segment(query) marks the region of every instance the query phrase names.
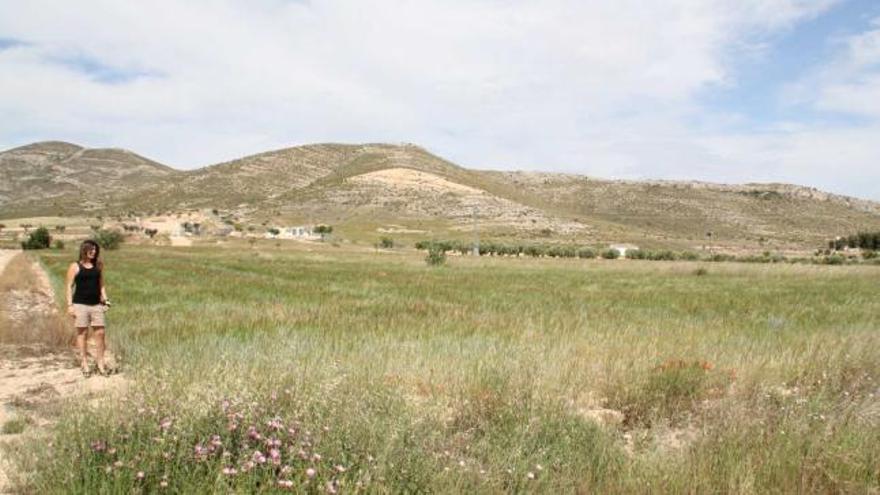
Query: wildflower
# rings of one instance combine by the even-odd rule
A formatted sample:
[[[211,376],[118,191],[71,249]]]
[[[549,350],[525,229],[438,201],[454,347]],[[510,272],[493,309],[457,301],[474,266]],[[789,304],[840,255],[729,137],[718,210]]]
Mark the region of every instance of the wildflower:
[[[212,436],[211,441],[211,445],[215,447],[219,447],[222,446],[222,440],[220,436],[221,435],[216,435],[216,434]]]
[[[242,472],[247,472],[251,470],[255,467],[255,463],[252,461],[246,461],[242,466]]]
[[[273,402],[277,400],[277,394],[276,392],[272,392],[270,395],[270,398]]]
[[[315,469],[313,468],[307,468],[305,472],[306,476],[310,479],[314,478],[316,475],[317,474]]]
[[[268,438],[264,441],[268,447],[279,447],[283,444],[282,443],[281,441],[273,437],[272,438]]]
[[[225,399],[221,402],[221,408],[225,414],[226,413],[227,413],[230,406],[230,404],[229,400]]]
[[[95,441],[91,442],[91,449],[95,452],[104,452],[106,449],[106,442],[102,441],[98,440],[100,441]]]
[[[123,467],[123,462],[118,460],[114,462],[113,466],[117,468],[119,468]]]
[[[322,456],[318,453],[314,453],[312,456],[312,460],[316,462],[320,462],[322,458]]]
[[[136,475],[136,478],[139,480],[143,480],[145,477],[145,473],[142,471],[138,471]]]
[[[283,429],[284,426],[280,419],[281,418],[276,417],[267,422],[267,426],[275,430],[279,430]]]
[[[114,455],[117,451],[117,449],[115,448],[111,448],[107,450],[107,454],[112,455]]]
[[[280,470],[280,474],[285,475],[289,474],[292,470],[292,467],[288,465],[284,465]]]
[[[298,457],[303,460],[306,460],[308,457],[307,453],[302,449],[300,449],[297,454]]]
[[[252,456],[252,460],[258,464],[263,464],[266,462],[266,458],[264,454],[258,450],[254,452]]]
[[[232,476],[236,475],[238,471],[233,467],[224,467],[222,471],[223,474],[227,476]]]
[[[160,422],[160,426],[159,424],[161,430],[166,431],[172,426],[173,422],[174,421],[170,418],[165,418]]]
[[[343,466],[341,465],[337,465],[333,468],[339,473],[344,473],[346,470],[347,469]]]
[[[325,489],[327,493],[332,494],[336,494],[338,491],[338,482],[335,480],[331,481],[328,481],[325,486]]]
[[[168,483],[166,479],[165,481],[164,479],[160,481],[159,486],[162,488],[166,488],[168,487]]]
[[[262,439],[262,435],[257,431],[256,427],[252,425],[248,429],[248,430],[247,434],[250,439],[256,440],[260,440]]]
[[[208,452],[209,453],[208,449],[201,444],[200,443],[195,445],[194,450],[194,456],[198,459],[202,459],[207,456]]]
[[[544,469],[542,465],[538,464],[536,464],[535,469],[538,471],[542,471]]]
[[[322,426],[322,431],[325,432],[325,433],[330,431],[330,429],[329,427],[325,425],[326,426]]]
[[[527,473],[527,477],[529,480],[533,480],[537,478],[536,477],[535,473],[534,473],[530,471],[530,472]]]
[[[239,424],[233,421],[230,421],[227,427],[227,430],[231,432],[236,430],[238,428]]]
[[[272,448],[271,450],[270,448],[269,456],[272,461],[273,465],[280,465],[281,463],[281,451],[276,448]]]
[[[278,484],[279,487],[284,488],[292,488],[294,483],[290,480],[278,480],[277,484]]]
[[[298,433],[296,429],[292,427],[288,427],[290,428],[287,428],[287,432],[291,437],[295,437],[297,434]]]
[[[113,468],[109,465],[108,464],[105,468],[105,472],[107,473],[111,473]]]

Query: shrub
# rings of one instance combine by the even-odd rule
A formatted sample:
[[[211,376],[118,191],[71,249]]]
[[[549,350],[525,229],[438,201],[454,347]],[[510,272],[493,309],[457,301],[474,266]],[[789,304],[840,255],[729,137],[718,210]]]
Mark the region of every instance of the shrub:
[[[617,250],[613,249],[609,249],[602,252],[601,256],[605,259],[613,260],[618,258],[620,253]]]
[[[50,247],[51,241],[51,237],[48,231],[45,227],[40,227],[28,235],[28,239],[21,243],[23,249],[27,250],[34,249],[45,249]]]
[[[680,253],[679,258],[679,259],[689,261],[696,261],[700,259],[700,257],[698,253],[693,252],[689,251],[687,251]]]
[[[840,255],[834,254],[836,255],[825,256],[822,260],[822,264],[833,265],[842,265],[846,263],[845,257]]]
[[[392,249],[394,246],[394,240],[391,238],[386,236],[382,236],[384,237],[381,237],[379,243],[379,247],[386,249]]]
[[[55,249],[59,249],[60,250],[65,248],[65,244],[63,241],[59,239],[54,241],[53,245]]]
[[[863,259],[867,260],[877,258],[877,252],[873,250],[866,250],[862,252],[862,255]]]
[[[704,276],[708,274],[708,270],[707,269],[703,267],[698,267],[694,272],[695,275],[698,276]]]
[[[426,263],[430,266],[438,266],[443,265],[446,261],[446,251],[438,244],[432,244],[428,249],[428,254],[425,259]]]
[[[317,225],[313,230],[313,232],[320,235],[322,242],[325,238],[325,237],[333,232],[333,227],[328,225]]]
[[[99,244],[104,249],[112,250],[117,249],[124,239],[123,234],[117,230],[103,229],[99,229],[94,233],[93,240]]]
[[[583,259],[591,259],[596,257],[596,255],[595,251],[589,248],[582,248],[577,250],[577,257]]]
[[[266,230],[270,234],[274,236],[276,236],[280,234],[280,230],[276,228],[273,227]]]
[[[648,254],[646,251],[639,249],[633,249],[631,250],[627,250],[625,254],[625,258],[630,259],[646,259]]]

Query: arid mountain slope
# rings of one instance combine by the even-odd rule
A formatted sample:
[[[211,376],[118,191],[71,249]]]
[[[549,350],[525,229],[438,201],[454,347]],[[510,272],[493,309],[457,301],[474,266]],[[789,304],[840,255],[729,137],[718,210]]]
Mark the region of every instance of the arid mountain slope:
[[[0,153],[0,218],[46,215],[170,213],[187,209],[217,209],[241,223],[265,226],[328,222],[348,232],[367,236],[388,224],[436,236],[467,235],[477,225],[489,236],[567,240],[633,242],[648,245],[690,246],[715,243],[743,245],[756,248],[768,242],[790,246],[817,246],[830,236],[866,229],[880,229],[880,204],[787,184],[722,185],[696,182],[604,180],[569,174],[479,171],[462,168],[413,145],[365,144],[316,144],[272,151],[190,171],[178,171],[123,150],[92,150],[62,142],[44,142]]]

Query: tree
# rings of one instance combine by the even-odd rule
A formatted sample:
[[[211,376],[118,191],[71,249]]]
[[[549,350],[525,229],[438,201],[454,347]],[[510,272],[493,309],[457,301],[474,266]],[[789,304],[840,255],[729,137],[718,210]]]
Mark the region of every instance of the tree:
[[[21,243],[23,249],[27,250],[30,249],[45,249],[50,247],[51,243],[51,237],[48,230],[44,227],[41,226],[31,233],[26,241]]]
[[[313,229],[314,233],[321,235],[322,242],[325,238],[325,237],[333,232],[333,227],[328,225],[318,225]]]

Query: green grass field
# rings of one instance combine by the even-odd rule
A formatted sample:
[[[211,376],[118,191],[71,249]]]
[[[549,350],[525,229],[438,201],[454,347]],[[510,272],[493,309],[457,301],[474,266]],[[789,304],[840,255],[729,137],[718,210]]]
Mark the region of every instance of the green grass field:
[[[311,251],[265,246],[168,248],[127,246],[106,254],[108,287],[113,302],[108,337],[133,383],[113,405],[66,404],[46,442],[18,457],[33,492],[122,493],[140,492],[199,493],[273,490],[322,493],[387,492],[664,492],[668,493],[879,492],[880,480],[880,267],[673,263],[449,257],[446,267],[426,267],[422,254],[353,252],[331,247]],[[70,251],[39,254],[58,282],[73,255]],[[602,424],[588,418],[603,409],[618,420]]]

